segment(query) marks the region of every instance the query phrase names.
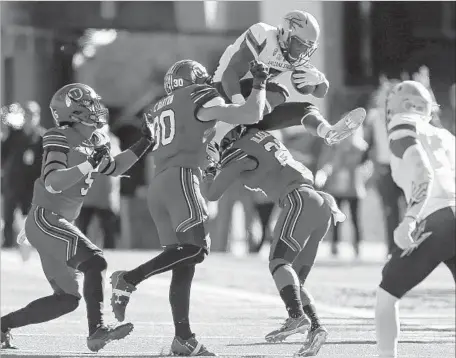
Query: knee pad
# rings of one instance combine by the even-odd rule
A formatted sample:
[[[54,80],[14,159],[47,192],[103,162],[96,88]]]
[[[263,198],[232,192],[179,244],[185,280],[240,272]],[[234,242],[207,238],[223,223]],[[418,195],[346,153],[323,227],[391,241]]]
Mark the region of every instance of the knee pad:
[[[291,263],[287,263],[283,260],[272,259],[269,265],[269,268],[272,275],[274,281],[279,292],[286,286],[294,286],[299,287],[299,281],[296,273],[292,267]]]
[[[269,268],[271,275],[274,275],[275,271],[282,266],[286,265],[290,265],[291,267],[291,263],[283,259],[279,258],[274,258],[269,261]]]
[[[87,260],[83,262],[78,266],[78,270],[82,271],[83,273],[88,271],[90,270],[105,271],[107,268],[107,262],[103,256],[98,254],[93,256]]]
[[[75,295],[64,293],[60,294],[55,294],[56,297],[59,302],[64,303],[65,303],[65,307],[67,310],[67,312],[71,312],[75,310],[78,306],[80,301],[80,297],[75,296]]]

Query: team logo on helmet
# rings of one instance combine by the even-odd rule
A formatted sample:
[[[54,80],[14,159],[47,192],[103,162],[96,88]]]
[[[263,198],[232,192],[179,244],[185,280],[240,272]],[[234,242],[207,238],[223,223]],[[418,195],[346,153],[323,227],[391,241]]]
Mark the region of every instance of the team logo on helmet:
[[[290,16],[285,17],[285,20],[288,22],[290,29],[295,30],[296,30],[296,27],[303,28],[303,26],[301,23],[302,19],[299,18],[294,16],[293,14],[288,15]]]

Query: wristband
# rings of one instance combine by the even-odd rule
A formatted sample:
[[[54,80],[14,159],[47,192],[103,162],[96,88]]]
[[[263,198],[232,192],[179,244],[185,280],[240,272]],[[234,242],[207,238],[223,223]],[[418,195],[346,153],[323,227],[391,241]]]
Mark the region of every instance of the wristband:
[[[91,164],[87,161],[84,162],[76,166],[83,175],[84,176],[88,174],[90,172],[94,170],[94,169]]]
[[[138,158],[139,159],[149,148],[152,144],[154,142],[145,137],[143,137],[131,146],[129,148]]]

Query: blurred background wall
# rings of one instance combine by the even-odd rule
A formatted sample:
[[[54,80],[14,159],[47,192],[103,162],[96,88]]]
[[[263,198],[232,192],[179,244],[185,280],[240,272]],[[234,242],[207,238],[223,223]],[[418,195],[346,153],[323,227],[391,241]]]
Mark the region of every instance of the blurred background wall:
[[[261,2],[245,1],[153,1],[149,2],[121,1],[1,2],[1,106],[35,99],[42,107],[42,124],[46,127],[53,125],[47,109],[50,98],[56,89],[71,81],[83,82],[95,88],[110,109],[110,122],[112,130],[125,146],[129,139],[128,129],[137,128],[139,123],[136,119],[146,105],[163,94],[162,77],[172,63],[183,58],[194,59],[206,65],[209,71],[213,71],[223,50],[252,24],[260,21],[275,25],[287,11],[297,9],[310,12],[318,19],[322,30],[319,48],[311,61],[327,75],[332,87],[324,100],[299,96],[293,91],[287,76],[282,80],[292,92],[290,101],[311,101],[318,105],[330,121],[335,121],[343,113],[357,105],[367,106],[369,97],[377,86],[381,75],[398,78],[405,72],[412,73],[425,64],[430,70],[432,88],[441,107],[442,123],[453,126],[454,115],[449,104],[448,88],[455,80],[455,2],[371,2],[367,1],[329,2],[286,0],[266,0]],[[156,240],[150,239],[150,232],[155,232],[145,206],[144,189],[153,171],[153,161],[146,157],[123,183],[131,187],[123,192],[129,210],[123,210],[129,218],[131,229],[122,233],[123,247],[156,247]],[[304,135],[307,141],[297,149],[310,167],[316,162],[320,149],[320,144],[313,145],[313,139]],[[373,193],[365,205],[378,206],[378,200]],[[376,220],[363,213],[363,221],[372,222]],[[283,138],[287,142],[286,130]]]

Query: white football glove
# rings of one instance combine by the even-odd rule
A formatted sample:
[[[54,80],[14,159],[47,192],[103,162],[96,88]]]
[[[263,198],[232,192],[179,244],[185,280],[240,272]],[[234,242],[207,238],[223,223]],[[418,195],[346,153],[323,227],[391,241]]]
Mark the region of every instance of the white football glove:
[[[314,180],[316,188],[320,188],[324,187],[325,184],[328,178],[328,177],[325,171],[323,170],[318,170],[316,174],[315,175],[315,180]]]
[[[416,228],[416,220],[410,217],[405,217],[403,220],[395,230],[394,233],[394,241],[398,247],[404,250],[408,249],[413,245],[414,241],[412,234]]]
[[[402,255],[401,253],[401,257],[408,256],[423,243],[426,239],[432,235],[432,232],[425,232],[426,221],[424,220],[419,223],[419,225],[413,231],[411,235],[413,242],[408,248],[404,249]],[[415,220],[411,218],[410,218],[410,220]],[[415,227],[416,225],[416,220],[415,222]]]
[[[306,65],[296,69],[296,71],[292,75],[292,80],[298,89],[307,86],[316,86],[326,81],[325,75],[315,67],[310,65]]]

